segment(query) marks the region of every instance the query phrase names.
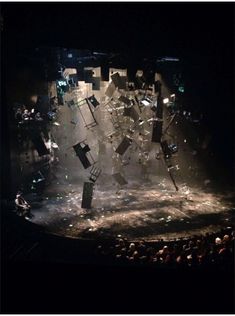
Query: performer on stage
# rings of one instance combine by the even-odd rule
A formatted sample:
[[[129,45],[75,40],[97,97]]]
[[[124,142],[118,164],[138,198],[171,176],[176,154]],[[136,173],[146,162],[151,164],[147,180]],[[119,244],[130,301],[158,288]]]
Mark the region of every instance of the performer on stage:
[[[31,216],[31,207],[26,201],[23,197],[21,193],[22,192],[17,192],[16,198],[15,201],[17,213],[22,216],[29,217]]]

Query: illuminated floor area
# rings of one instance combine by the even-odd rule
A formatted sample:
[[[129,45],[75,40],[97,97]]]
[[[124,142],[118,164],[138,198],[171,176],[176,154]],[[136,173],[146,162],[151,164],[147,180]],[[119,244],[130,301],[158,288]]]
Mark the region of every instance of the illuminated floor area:
[[[200,147],[197,140],[183,115],[179,115],[173,121],[165,106],[163,110],[163,129],[168,131],[164,133],[164,139],[178,146],[179,150],[172,156],[172,172],[176,184],[179,188],[178,192],[170,179],[168,170],[160,150],[160,145],[151,141],[153,112],[149,107],[144,107],[141,112],[136,106],[136,112],[139,116],[138,124],[123,114],[124,106],[118,107],[114,104],[112,109],[98,96],[101,104],[95,109],[93,114],[96,119],[97,124],[90,129],[85,126],[82,117],[86,117],[86,121],[93,119],[87,107],[81,112],[85,105],[72,109],[68,105],[59,107],[57,121],[52,124],[50,131],[51,137],[57,144],[56,148],[51,149],[52,171],[50,185],[46,188],[41,201],[37,201],[37,196],[32,195],[25,198],[32,206],[33,218],[29,220],[43,227],[50,233],[76,238],[109,238],[122,237],[131,240],[168,240],[215,232],[232,225],[234,221],[235,205],[232,194],[220,194],[211,187],[217,185],[213,177],[208,175],[202,161],[205,156],[203,152],[203,141]],[[102,172],[95,181],[92,203],[92,208],[88,210],[81,208],[83,188],[84,182],[91,181],[90,176],[93,165]],[[81,162],[73,150],[73,145],[85,141],[89,145],[92,165],[90,170],[82,166]],[[119,155],[116,151],[125,136],[131,134],[132,142],[124,154]],[[128,184],[121,186],[121,182],[114,178],[115,174],[122,175]],[[114,123],[115,118],[120,123],[118,128]],[[76,92],[85,93],[87,87]],[[209,158],[209,164],[213,164],[213,159]],[[215,173],[219,168],[213,168]],[[29,169],[25,164],[25,170]]]
[[[168,240],[176,238],[187,237],[197,234],[204,234],[216,231],[223,227],[227,227],[234,223],[234,219],[235,211],[232,194],[220,194],[206,193],[199,189],[195,189],[180,185],[180,190],[176,192],[169,181],[164,178],[157,184],[153,185],[149,182],[141,184],[128,183],[128,188],[120,190],[110,187],[100,190],[98,185],[94,192],[93,203],[93,208],[89,210],[81,209],[82,187],[73,184],[65,185],[52,186],[46,191],[42,203],[32,202],[33,209],[32,211],[33,217],[31,221],[44,227],[51,233],[77,238],[120,237],[125,237],[131,240],[137,240],[142,239],[149,240],[157,240],[162,238]]]
[[[232,194],[218,193],[213,189],[220,181],[220,187],[225,177],[216,160],[207,149],[209,138],[200,134],[200,122],[189,123],[183,111],[170,109],[170,103],[175,105],[175,94],[171,94],[163,83],[163,97],[159,98],[159,92],[149,92],[148,99],[143,99],[141,88],[139,92],[117,88],[113,82],[101,82],[100,90],[92,90],[92,84],[79,81],[77,87],[66,92],[64,96],[64,105],[58,106],[56,120],[52,120],[49,130],[49,141],[44,140],[50,153],[50,174],[47,180],[48,185],[40,202],[33,193],[25,198],[32,206],[32,222],[42,226],[51,233],[77,238],[107,238],[124,237],[130,240],[150,240],[182,238],[214,232],[232,225],[234,221],[235,205]],[[81,209],[83,184],[91,181],[95,183],[91,209]],[[31,148],[32,166],[37,159],[42,162],[35,149],[29,144],[27,148]],[[28,162],[22,151],[21,169],[29,173]],[[97,169],[99,174],[95,179],[91,179],[93,168]],[[155,132],[162,137],[153,140],[152,136]],[[160,126],[161,133],[155,126]],[[41,174],[40,181],[45,180]],[[93,102],[95,97],[98,105]],[[34,184],[39,180],[33,180]]]

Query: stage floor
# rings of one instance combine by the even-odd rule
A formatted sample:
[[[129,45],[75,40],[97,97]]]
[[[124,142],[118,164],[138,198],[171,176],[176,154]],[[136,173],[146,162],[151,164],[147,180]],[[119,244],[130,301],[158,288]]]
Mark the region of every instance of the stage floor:
[[[179,188],[177,193],[168,175],[166,166],[162,159],[157,158],[157,153],[160,153],[160,144],[151,141],[152,126],[148,120],[153,118],[153,113],[150,107],[144,107],[138,116],[146,123],[137,125],[128,118],[122,115],[123,109],[115,110],[116,115],[104,101],[93,111],[98,124],[91,129],[85,128],[79,109],[66,106],[59,107],[57,121],[59,125],[52,125],[51,132],[58,148],[53,151],[59,163],[51,169],[54,177],[44,192],[41,201],[37,201],[37,196],[32,195],[26,198],[32,205],[33,222],[44,227],[47,231],[52,233],[75,238],[106,238],[125,237],[131,240],[146,239],[144,240],[171,239],[218,231],[222,227],[231,226],[234,221],[235,206],[234,197],[231,193],[220,193],[211,186],[225,178],[221,168],[216,165],[216,160],[206,156],[205,151],[198,142],[199,137],[195,130],[195,125],[189,125],[184,115],[178,115],[169,128],[165,136],[170,142],[178,145],[179,150],[170,161],[174,167],[174,178]],[[72,146],[83,140],[87,140],[96,167],[103,170],[95,185],[92,203],[92,209],[86,210],[81,208],[83,185],[89,178],[90,174],[88,169],[84,169],[74,151]],[[133,143],[123,155],[118,155],[115,151],[123,139],[123,135],[128,135],[131,129],[135,130],[133,136]],[[116,173],[121,173],[128,182],[125,186],[119,187],[112,177]],[[163,113],[164,122],[163,129],[167,127],[170,121],[169,114],[165,107]],[[99,101],[104,94],[105,86],[101,92],[93,91]],[[114,127],[113,117],[117,118],[123,129]],[[89,95],[92,91],[84,89],[83,93]],[[169,91],[163,91],[165,96],[169,96]],[[70,124],[75,118],[78,124]],[[66,96],[71,99],[71,92]],[[91,115],[86,107],[87,115]],[[215,174],[214,179],[211,172]]]
[[[50,186],[45,192],[41,201],[37,201],[37,196],[29,196],[32,206],[32,210],[33,218],[29,220],[36,224],[43,226],[47,231],[51,233],[74,238],[102,238],[125,237],[131,240],[137,240],[144,239],[150,241],[161,239],[168,240],[185,237],[186,238],[198,234],[204,234],[218,231],[220,228],[229,227],[235,222],[235,210],[234,195],[231,193],[213,193],[208,190],[188,187],[184,184],[179,185],[180,189],[176,192],[169,181],[163,178],[161,181],[154,185],[150,182],[146,182],[141,184],[129,183],[125,189],[117,190],[116,187],[109,186],[100,188],[97,184],[94,192],[92,205],[92,209],[86,210],[81,208],[82,192],[82,185],[72,184],[62,184]]]

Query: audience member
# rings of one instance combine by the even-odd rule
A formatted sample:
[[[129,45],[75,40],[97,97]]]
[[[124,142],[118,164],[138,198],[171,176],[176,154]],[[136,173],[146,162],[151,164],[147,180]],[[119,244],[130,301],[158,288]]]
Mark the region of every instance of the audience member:
[[[109,247],[109,251],[103,251],[105,254],[109,253],[113,259],[121,263],[145,264],[164,267],[194,268],[198,267],[219,266],[225,267],[233,263],[235,232],[231,229],[220,234],[206,234],[206,236],[195,236],[186,241],[181,239],[173,241],[165,242],[163,240],[153,243],[149,243],[143,240],[137,243],[131,242],[119,238],[114,246]]]

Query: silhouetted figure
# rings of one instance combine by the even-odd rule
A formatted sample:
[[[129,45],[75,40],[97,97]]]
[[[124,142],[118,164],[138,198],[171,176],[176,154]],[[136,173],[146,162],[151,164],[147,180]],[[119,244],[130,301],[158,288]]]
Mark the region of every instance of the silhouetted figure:
[[[26,201],[21,194],[21,192],[17,192],[16,198],[15,201],[17,213],[22,216],[29,217],[31,216],[31,207]]]

